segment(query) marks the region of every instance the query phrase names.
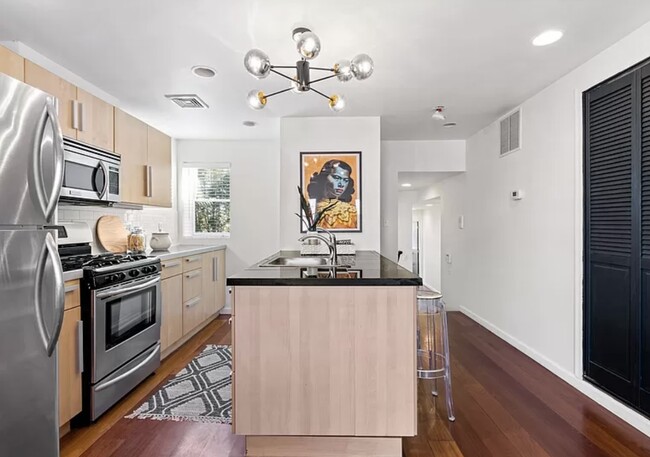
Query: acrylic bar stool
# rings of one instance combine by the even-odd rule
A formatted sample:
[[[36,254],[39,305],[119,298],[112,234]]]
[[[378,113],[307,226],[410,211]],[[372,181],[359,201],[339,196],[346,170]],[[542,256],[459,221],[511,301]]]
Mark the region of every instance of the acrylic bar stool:
[[[430,379],[435,381],[435,387],[431,394],[437,397],[437,379],[444,379],[448,417],[449,421],[455,421],[453,408],[448,333],[447,319],[444,302],[440,293],[424,287],[419,287],[417,293],[417,354],[418,358],[417,375],[419,379]]]

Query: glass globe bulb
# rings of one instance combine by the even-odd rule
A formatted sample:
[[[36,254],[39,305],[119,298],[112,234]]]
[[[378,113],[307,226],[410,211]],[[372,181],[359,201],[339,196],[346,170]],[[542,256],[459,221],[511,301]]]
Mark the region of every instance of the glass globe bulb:
[[[350,60],[339,60],[339,61],[335,63],[334,68],[337,77],[339,81],[344,82],[350,81],[354,76],[352,72]]]
[[[363,80],[368,78],[373,74],[374,64],[371,58],[366,54],[359,54],[352,59],[351,64],[351,70],[354,76],[359,80]]]
[[[245,55],[244,62],[245,68],[250,74],[258,79],[266,78],[269,74],[271,69],[270,59],[264,52],[258,49],[252,49]]]
[[[267,103],[267,99],[264,93],[261,90],[255,89],[249,92],[247,96],[247,101],[249,105],[252,109],[259,110],[263,109]]]
[[[331,110],[335,112],[339,112],[343,110],[345,107],[345,100],[343,96],[339,95],[332,95],[329,100],[329,106]]]
[[[300,55],[306,59],[310,60],[318,56],[320,52],[321,48],[321,44],[319,39],[317,35],[312,32],[305,32],[301,33],[296,43],[297,49]]]

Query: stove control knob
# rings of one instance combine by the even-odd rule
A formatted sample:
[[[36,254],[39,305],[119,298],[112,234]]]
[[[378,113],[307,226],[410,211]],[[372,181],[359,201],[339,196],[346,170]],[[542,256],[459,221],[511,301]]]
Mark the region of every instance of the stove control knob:
[[[109,282],[113,282],[113,281],[117,280],[117,276],[116,274],[112,274],[108,276],[107,279]]]
[[[129,275],[133,277],[137,277],[138,276],[140,272],[137,270],[131,270],[129,273]]]
[[[125,273],[117,273],[116,275],[118,280],[124,280],[126,277]]]

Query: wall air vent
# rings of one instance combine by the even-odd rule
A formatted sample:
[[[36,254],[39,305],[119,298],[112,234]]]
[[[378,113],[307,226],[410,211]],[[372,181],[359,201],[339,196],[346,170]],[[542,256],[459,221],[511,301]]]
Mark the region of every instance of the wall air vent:
[[[169,99],[182,108],[195,108],[204,109],[209,107],[198,95],[194,94],[169,94],[164,96]]]
[[[518,108],[500,120],[500,156],[502,157],[510,153],[517,151],[521,148],[521,108]]]

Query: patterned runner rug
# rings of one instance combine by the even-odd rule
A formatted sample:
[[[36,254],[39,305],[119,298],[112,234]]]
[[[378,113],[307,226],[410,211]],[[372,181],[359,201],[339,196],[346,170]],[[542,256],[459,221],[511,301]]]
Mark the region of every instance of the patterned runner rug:
[[[205,349],[149,399],[126,418],[180,421],[192,421],[231,424],[232,397],[231,390],[231,362],[232,356],[230,346],[214,345],[208,345]]]

